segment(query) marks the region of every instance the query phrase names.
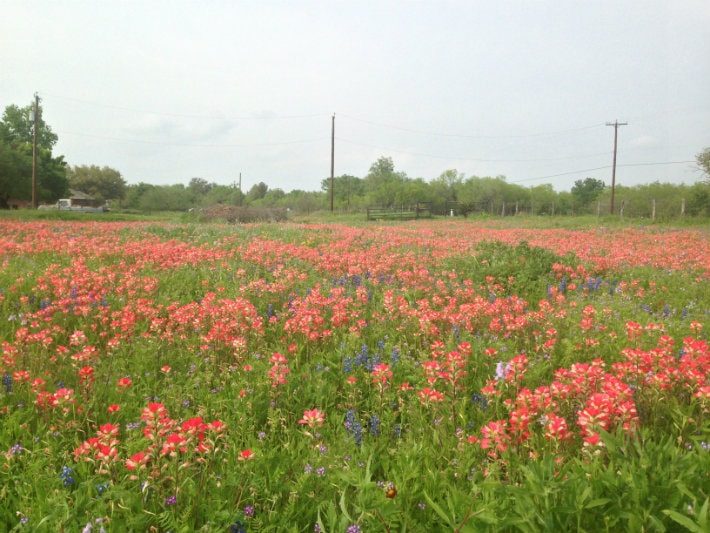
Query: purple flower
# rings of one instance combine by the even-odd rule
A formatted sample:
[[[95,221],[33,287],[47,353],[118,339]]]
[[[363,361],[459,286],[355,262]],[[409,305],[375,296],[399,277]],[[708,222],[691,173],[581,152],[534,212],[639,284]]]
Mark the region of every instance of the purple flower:
[[[356,524],[352,524],[347,528],[346,533],[361,533],[361,528]]]
[[[244,507],[244,514],[245,516],[250,518],[254,516],[255,510],[254,506],[248,505]]]
[[[499,361],[496,366],[495,376],[497,380],[503,380],[505,377],[507,368],[505,367],[507,366],[504,362],[500,361]]]
[[[172,506],[176,505],[177,501],[177,499],[175,495],[171,495],[165,499],[165,505],[168,506]]]
[[[320,477],[324,476],[326,472],[326,468],[322,466],[316,469],[316,474]]]

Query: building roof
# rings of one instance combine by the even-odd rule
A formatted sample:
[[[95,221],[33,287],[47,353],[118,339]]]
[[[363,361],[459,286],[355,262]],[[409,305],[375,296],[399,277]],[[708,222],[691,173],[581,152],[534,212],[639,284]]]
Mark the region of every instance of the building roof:
[[[94,200],[94,197],[81,191],[80,191],[73,189],[69,189],[70,197],[72,199],[90,200]]]

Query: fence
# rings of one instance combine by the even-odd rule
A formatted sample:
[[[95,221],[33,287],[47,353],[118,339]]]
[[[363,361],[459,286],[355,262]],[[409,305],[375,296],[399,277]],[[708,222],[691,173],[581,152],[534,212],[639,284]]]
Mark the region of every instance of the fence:
[[[371,206],[367,207],[367,220],[408,220],[424,218],[432,218],[431,203],[418,203],[413,206],[385,207],[387,206]]]

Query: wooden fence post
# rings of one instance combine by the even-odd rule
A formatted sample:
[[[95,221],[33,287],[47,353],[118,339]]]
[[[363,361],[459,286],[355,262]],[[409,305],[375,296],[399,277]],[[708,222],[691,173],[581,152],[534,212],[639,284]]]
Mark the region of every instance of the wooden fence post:
[[[623,220],[624,214],[625,204],[625,200],[622,200],[620,210],[620,216]]]
[[[503,201],[502,205],[502,209],[501,216],[505,217],[505,201]]]
[[[601,217],[600,216],[600,201],[598,201],[597,204],[597,218]]]
[[[652,199],[652,221],[655,221],[656,217],[656,200],[654,199]]]
[[[685,214],[685,198],[682,198],[681,207],[681,216],[682,218]]]

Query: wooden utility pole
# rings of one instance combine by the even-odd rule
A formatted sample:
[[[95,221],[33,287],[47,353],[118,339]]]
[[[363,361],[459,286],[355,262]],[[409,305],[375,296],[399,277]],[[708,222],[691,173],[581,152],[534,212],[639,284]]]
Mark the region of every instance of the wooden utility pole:
[[[332,116],[331,141],[331,157],[330,190],[330,209],[331,213],[334,212],[334,143],[335,121],[335,113]]]
[[[35,93],[33,112],[33,132],[32,155],[32,205],[33,209],[37,209],[38,205],[37,190],[37,139],[39,119],[39,96]]]
[[[613,162],[612,173],[612,186],[611,197],[610,214],[614,214],[615,187],[616,159],[617,161],[617,149],[618,127],[620,126],[629,125],[625,122],[620,124],[617,119],[614,123],[607,122],[606,125],[609,126],[614,126],[615,130],[614,137]]]

